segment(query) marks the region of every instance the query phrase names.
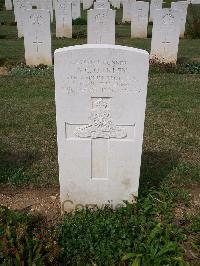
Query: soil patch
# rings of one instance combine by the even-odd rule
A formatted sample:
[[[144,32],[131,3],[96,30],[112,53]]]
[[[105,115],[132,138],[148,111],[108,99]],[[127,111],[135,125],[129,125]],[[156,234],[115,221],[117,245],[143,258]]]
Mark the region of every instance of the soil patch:
[[[6,67],[0,67],[0,76],[3,76],[8,75],[8,71]]]
[[[59,192],[59,187],[55,188],[15,188],[7,186],[2,186],[0,193],[0,204],[9,208],[13,210],[19,210],[25,213],[37,214],[41,214],[47,218],[47,223],[53,224],[57,222],[61,217],[60,205]]]

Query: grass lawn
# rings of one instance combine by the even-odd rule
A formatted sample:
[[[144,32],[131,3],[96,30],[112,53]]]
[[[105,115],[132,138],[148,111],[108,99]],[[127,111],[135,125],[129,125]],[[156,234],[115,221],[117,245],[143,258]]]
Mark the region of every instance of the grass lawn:
[[[29,261],[26,265],[55,265],[60,261],[65,265],[156,265],[200,265],[199,253],[200,249],[200,171],[199,139],[200,125],[199,121],[200,95],[200,78],[199,71],[186,71],[181,64],[190,64],[192,68],[200,68],[200,39],[192,39],[188,37],[180,40],[177,69],[151,68],[149,78],[147,104],[139,195],[138,202],[134,206],[130,205],[115,212],[109,209],[99,210],[95,213],[88,210],[79,211],[74,215],[66,215],[64,219],[55,219],[53,228],[45,218],[30,216],[26,201],[18,213],[4,208],[0,208],[0,244],[0,265],[23,265],[24,261]],[[0,67],[5,68],[9,71],[7,75],[0,75],[0,121],[1,131],[0,158],[1,164],[0,171],[1,195],[14,197],[14,191],[24,189],[30,192],[30,198],[33,188],[43,193],[44,188],[50,191],[59,185],[58,176],[55,113],[53,69],[43,67],[30,69],[24,66],[24,54],[23,39],[17,39],[17,32],[13,14],[2,9],[0,15]],[[117,11],[116,44],[125,45],[150,50],[151,39],[130,39],[130,24],[120,25],[121,11]],[[74,39],[55,39],[55,22],[52,26],[52,49],[66,46],[86,43],[86,25],[73,25]],[[149,35],[151,35],[151,25],[149,25]],[[86,18],[85,11],[82,18]]]

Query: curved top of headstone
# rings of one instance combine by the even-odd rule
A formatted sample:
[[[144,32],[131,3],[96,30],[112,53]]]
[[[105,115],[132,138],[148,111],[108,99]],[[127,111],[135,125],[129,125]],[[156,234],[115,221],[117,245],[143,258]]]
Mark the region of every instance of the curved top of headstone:
[[[147,56],[149,56],[149,53],[146,51],[141,49],[125,46],[118,45],[102,44],[86,44],[82,45],[78,45],[72,46],[61,48],[55,50],[55,54],[76,50],[89,49],[95,49],[99,48],[104,49],[124,50],[125,51],[135,52],[139,53],[144,54]]]

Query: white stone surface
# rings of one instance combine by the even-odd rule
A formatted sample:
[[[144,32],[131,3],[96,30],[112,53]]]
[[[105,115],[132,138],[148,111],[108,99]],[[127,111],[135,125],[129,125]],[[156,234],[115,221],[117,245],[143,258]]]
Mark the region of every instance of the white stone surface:
[[[56,24],[56,37],[65,37],[72,38],[72,13],[71,2],[70,2],[67,0],[56,0],[55,2],[55,6]]]
[[[72,0],[72,19],[74,19],[74,20],[81,17],[81,13],[80,0]]]
[[[115,17],[116,11],[109,9],[92,9],[87,11],[87,43],[90,44],[115,44]]]
[[[49,10],[51,17],[51,22],[53,22],[53,4],[52,0],[30,0],[28,1],[32,6],[33,8],[33,6],[36,7],[38,9],[44,9]]]
[[[162,10],[156,10],[154,16],[153,28],[152,32],[151,51],[151,52],[150,56],[151,60],[165,63],[173,63],[175,64],[177,60],[178,47],[179,41],[179,35],[180,31],[179,27],[180,19],[178,11],[174,10],[171,10],[167,8],[163,8]]]
[[[69,211],[84,206],[93,207],[97,206],[102,207],[108,204],[115,208],[125,200],[135,202],[133,197],[138,195],[144,124],[148,76],[149,56],[146,51],[123,46],[111,45],[81,45],[55,50],[55,71],[56,107],[57,133],[60,189],[62,211]]]
[[[8,10],[12,10],[13,5],[12,4],[12,0],[5,0],[5,9]]]
[[[188,1],[188,3],[195,4],[200,4],[200,0],[190,0],[192,1]]]
[[[93,0],[83,0],[83,10],[86,10],[91,8],[93,4]]]
[[[24,38],[25,54],[26,64],[31,66],[35,66],[41,64],[48,65],[52,65],[51,43],[50,20],[50,14],[48,10],[36,9],[32,9],[34,10],[27,10],[25,11],[24,20],[25,21],[24,26]]]
[[[163,0],[151,0],[150,6],[150,10],[149,21],[151,22],[153,21],[154,13],[156,9],[162,9]]]
[[[111,5],[115,8],[118,9],[120,9],[120,0],[110,0]]]
[[[31,4],[25,0],[15,0],[13,1],[14,7],[15,21],[17,22],[18,38],[22,38],[23,36],[24,19],[24,14],[25,10],[30,9],[31,9]]]
[[[52,0],[52,4],[54,11],[55,9],[55,1],[57,0]]]
[[[187,13],[188,5],[187,1],[179,1],[175,2],[172,2],[171,5],[171,9],[174,10],[178,10],[180,15],[180,37],[184,37],[185,32],[185,28]]]
[[[148,17],[149,9],[149,2],[139,1],[135,1],[137,2],[132,3],[131,16],[131,37],[134,38],[146,38],[147,36]]]
[[[134,1],[135,3],[135,0],[122,0],[123,12],[122,19],[122,23],[129,22],[131,21],[131,6]]]
[[[98,1],[94,2],[94,9],[110,9],[110,4],[107,0],[105,1]]]
[[[52,0],[40,0],[40,5],[42,10],[43,9],[49,10],[51,17],[51,22],[53,22],[53,9]]]

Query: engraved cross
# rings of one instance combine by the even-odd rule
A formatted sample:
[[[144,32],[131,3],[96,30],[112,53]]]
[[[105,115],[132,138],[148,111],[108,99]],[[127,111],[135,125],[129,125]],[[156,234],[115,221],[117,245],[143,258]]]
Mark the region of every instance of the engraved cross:
[[[37,45],[37,54],[39,51],[39,45],[43,43],[44,42],[39,41],[38,38],[37,31],[36,34],[36,40],[32,43]]]
[[[164,53],[166,53],[166,46],[172,42],[168,41],[167,42],[167,38],[166,35],[164,41],[162,41],[162,43],[164,46]]]
[[[71,134],[73,140],[74,138],[82,140],[91,140],[91,179],[108,179],[108,171],[109,167],[108,163],[109,159],[109,152],[110,140],[113,139],[123,140],[123,139],[128,137],[127,132],[125,127],[129,127],[134,128],[134,125],[114,125],[112,120],[110,107],[111,99],[106,97],[102,98],[91,98],[92,102],[91,113],[89,119],[89,123],[86,125],[81,125],[65,123],[65,130],[66,138],[69,139]]]

